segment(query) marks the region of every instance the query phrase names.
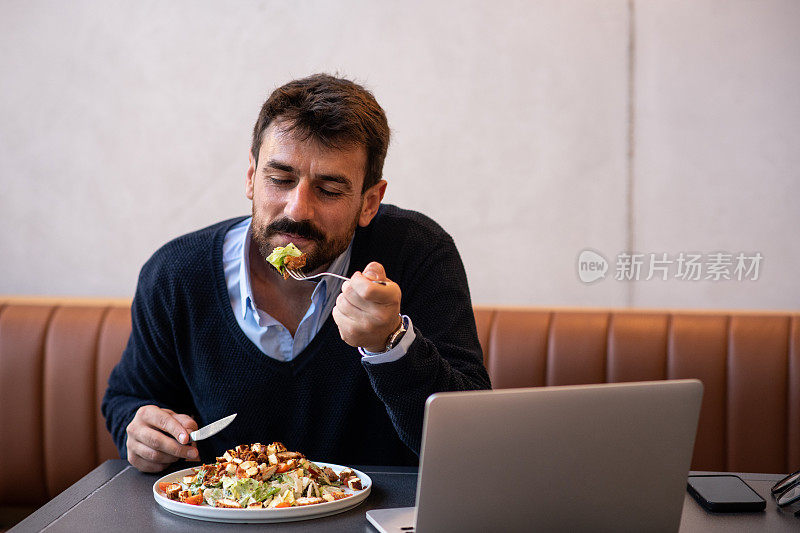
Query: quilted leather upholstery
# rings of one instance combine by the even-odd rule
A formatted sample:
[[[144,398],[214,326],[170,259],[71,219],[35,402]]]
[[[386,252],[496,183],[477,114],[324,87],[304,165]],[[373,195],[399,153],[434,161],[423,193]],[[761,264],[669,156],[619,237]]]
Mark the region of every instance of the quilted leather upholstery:
[[[781,473],[800,468],[800,313],[595,310],[479,307],[474,308],[485,361],[495,388],[689,378],[702,379],[705,391],[692,469]],[[118,456],[98,410],[109,373],[121,355],[130,332],[130,300],[101,300],[0,298],[0,505],[41,505],[105,460]]]

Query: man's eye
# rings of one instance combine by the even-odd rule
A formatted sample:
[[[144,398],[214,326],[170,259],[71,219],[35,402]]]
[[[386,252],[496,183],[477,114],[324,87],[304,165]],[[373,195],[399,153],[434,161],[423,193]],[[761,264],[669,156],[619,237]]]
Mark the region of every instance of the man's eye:
[[[271,183],[275,185],[282,186],[286,186],[291,184],[293,180],[289,179],[285,179],[277,177],[272,176],[270,177],[269,178]]]
[[[338,197],[343,195],[344,193],[340,191],[328,189],[321,187],[320,186],[320,191],[323,196],[332,197]]]

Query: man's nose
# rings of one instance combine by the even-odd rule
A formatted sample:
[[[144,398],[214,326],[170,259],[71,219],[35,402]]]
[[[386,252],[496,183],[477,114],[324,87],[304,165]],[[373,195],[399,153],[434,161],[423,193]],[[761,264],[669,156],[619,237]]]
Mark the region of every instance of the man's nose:
[[[313,197],[310,185],[302,180],[292,189],[288,197],[283,213],[293,220],[299,221],[304,220],[311,220],[313,213]]]

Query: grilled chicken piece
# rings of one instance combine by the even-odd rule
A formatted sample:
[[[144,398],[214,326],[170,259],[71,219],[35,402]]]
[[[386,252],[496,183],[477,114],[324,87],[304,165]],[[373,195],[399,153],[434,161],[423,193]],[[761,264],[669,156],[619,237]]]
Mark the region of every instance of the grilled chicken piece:
[[[282,452],[278,452],[275,454],[279,462],[285,462],[291,459],[302,459],[306,457],[298,452],[284,451]]]
[[[165,488],[165,493],[168,498],[174,500],[178,500],[180,493],[182,489],[181,485],[177,483],[172,483]]]
[[[220,499],[216,501],[216,507],[229,508],[242,508],[236,500],[228,499]]]
[[[299,256],[286,256],[284,259],[284,268],[283,273],[284,279],[288,279],[289,275],[286,269],[298,270],[305,266],[306,262],[306,254],[302,254]]]
[[[330,482],[334,483],[338,481],[339,479],[338,475],[333,470],[333,469],[329,467],[324,467],[323,471],[328,478]]]
[[[345,498],[351,495],[341,491],[326,491],[322,497],[327,501],[333,501]]]
[[[277,469],[277,464],[271,465],[261,463],[258,468],[260,474],[263,481],[267,481],[274,474]]]
[[[322,503],[326,500],[320,497],[300,497],[295,500],[295,503],[299,506],[311,505],[316,504]]]

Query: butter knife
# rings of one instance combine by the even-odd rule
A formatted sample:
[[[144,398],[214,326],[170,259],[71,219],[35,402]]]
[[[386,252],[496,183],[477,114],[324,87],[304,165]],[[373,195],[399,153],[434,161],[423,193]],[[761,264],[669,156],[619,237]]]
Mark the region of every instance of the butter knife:
[[[191,433],[190,437],[192,441],[202,440],[214,435],[226,428],[234,419],[238,415],[235,413],[205,426]]]

